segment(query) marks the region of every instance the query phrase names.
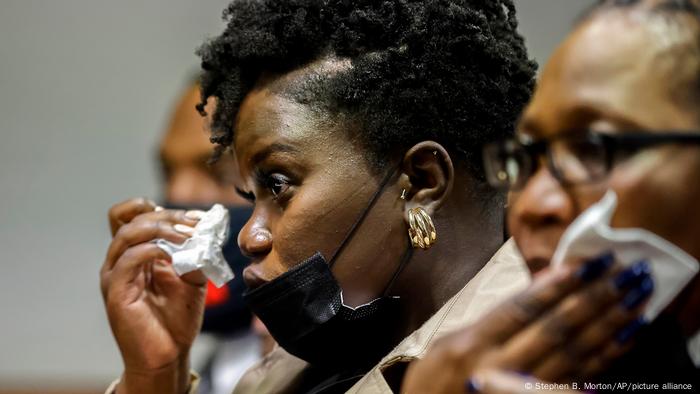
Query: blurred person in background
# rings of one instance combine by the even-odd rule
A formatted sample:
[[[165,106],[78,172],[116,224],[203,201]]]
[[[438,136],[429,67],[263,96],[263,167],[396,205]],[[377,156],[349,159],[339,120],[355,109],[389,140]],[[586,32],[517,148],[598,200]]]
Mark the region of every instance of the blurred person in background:
[[[235,278],[219,289],[211,283],[207,283],[206,307],[200,336],[195,343],[193,352],[198,354],[198,347],[204,355],[203,363],[193,366],[202,376],[200,391],[204,394],[229,394],[242,374],[264,354],[270,351],[274,342],[258,319],[254,318],[241,297],[245,288],[241,273],[250,260],[242,255],[236,241],[238,233],[252,213],[252,205],[237,194],[234,187],[238,173],[232,156],[224,154],[216,163],[209,164],[212,148],[206,126],[206,121],[195,108],[200,98],[198,82],[193,79],[183,92],[174,109],[169,125],[160,143],[159,160],[163,183],[163,201],[161,205],[168,209],[207,210],[217,202],[228,208],[230,220],[229,239],[223,247],[224,256],[235,274]]]
[[[582,212],[601,199],[609,188],[616,193],[618,203],[610,224],[614,228],[641,228],[657,234],[696,260],[700,259],[700,106],[700,2],[692,0],[610,0],[601,2],[585,16],[551,58],[543,72],[533,97],[520,120],[516,139],[495,145],[494,155],[485,155],[491,169],[510,169],[489,174],[495,185],[512,189],[508,218],[509,228],[535,279],[532,288],[499,308],[475,325],[445,339],[408,373],[406,386],[415,391],[452,392],[468,387],[481,392],[521,392],[536,379],[552,382],[618,383],[656,385],[657,392],[697,392],[700,388],[700,278],[697,274],[651,324],[638,316],[654,288],[648,263],[640,260],[624,271],[616,270],[609,255],[592,261],[598,278],[591,284],[567,280],[561,269],[548,267],[563,233]],[[558,286],[544,286],[547,280]],[[467,379],[476,376],[477,385]]]

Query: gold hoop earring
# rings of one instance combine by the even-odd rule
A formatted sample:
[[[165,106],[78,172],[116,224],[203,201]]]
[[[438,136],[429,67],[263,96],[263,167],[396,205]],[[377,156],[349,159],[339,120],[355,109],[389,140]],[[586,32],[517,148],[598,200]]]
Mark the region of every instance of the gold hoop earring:
[[[408,231],[412,244],[413,248],[419,248],[426,250],[433,246],[437,239],[436,229],[435,228],[432,219],[422,207],[409,209],[408,214],[409,227]]]

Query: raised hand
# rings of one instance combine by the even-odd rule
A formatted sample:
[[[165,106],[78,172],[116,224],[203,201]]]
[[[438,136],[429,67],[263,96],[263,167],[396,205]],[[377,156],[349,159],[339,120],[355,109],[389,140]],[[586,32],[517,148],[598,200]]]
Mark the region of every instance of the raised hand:
[[[109,217],[113,238],[101,271],[101,288],[111,328],[121,352],[124,363],[124,373],[117,392],[162,393],[180,393],[186,390],[189,380],[189,350],[200,329],[204,308],[206,278],[198,271],[179,277],[172,268],[169,255],[156,246],[153,241],[160,238],[182,244],[188,237],[202,212],[194,211],[175,211],[158,209],[145,199],[132,199],[116,205],[110,211]]]
[[[537,276],[529,288],[505,302],[471,326],[442,338],[435,343],[424,359],[412,363],[405,377],[402,392],[421,392],[442,393],[463,391],[471,376],[485,370],[495,370],[524,373],[547,382],[566,382],[591,377],[629,349],[631,335],[643,324],[639,317],[644,303],[654,289],[648,266],[644,261],[624,270],[609,256],[602,256],[585,264],[572,264],[547,270]]]

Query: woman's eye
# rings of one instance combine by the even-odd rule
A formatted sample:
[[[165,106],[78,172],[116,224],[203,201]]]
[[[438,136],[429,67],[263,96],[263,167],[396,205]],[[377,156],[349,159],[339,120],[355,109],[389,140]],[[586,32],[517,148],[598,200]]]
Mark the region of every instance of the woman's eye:
[[[268,182],[268,187],[273,196],[276,198],[283,194],[288,190],[289,186],[288,182],[284,177],[274,175],[269,177]]]

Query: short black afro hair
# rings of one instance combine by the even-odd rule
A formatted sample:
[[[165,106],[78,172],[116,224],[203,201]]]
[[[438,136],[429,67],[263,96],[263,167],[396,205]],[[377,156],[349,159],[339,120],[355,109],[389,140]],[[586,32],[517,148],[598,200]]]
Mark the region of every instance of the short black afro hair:
[[[207,42],[197,50],[202,62],[202,103],[197,107],[204,115],[204,106],[211,97],[218,102],[211,121],[212,142],[218,145],[217,154],[232,144],[236,116],[241,102],[263,75],[290,72],[316,61],[331,57],[350,60],[351,67],[308,86],[303,99],[307,104],[321,106],[330,114],[344,114],[360,126],[348,128],[369,152],[370,161],[379,169],[386,165],[390,157],[420,141],[434,140],[444,145],[477,179],[483,180],[480,150],[484,142],[510,136],[518,116],[533,91],[536,64],[528,58],[523,38],[518,34],[514,3],[510,0],[234,0],[222,14],[228,26],[221,35]]]

